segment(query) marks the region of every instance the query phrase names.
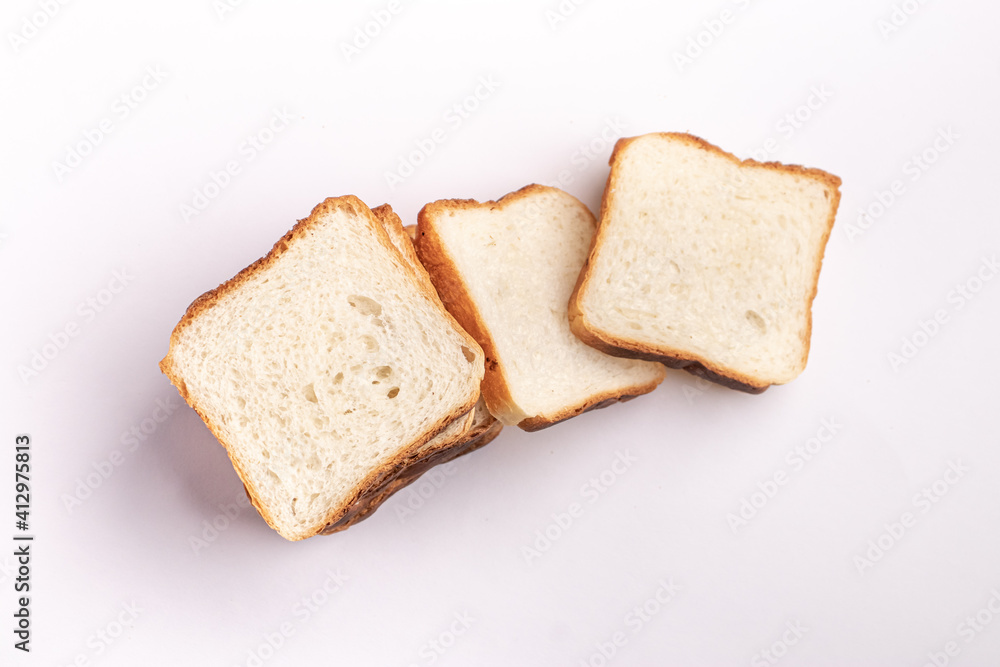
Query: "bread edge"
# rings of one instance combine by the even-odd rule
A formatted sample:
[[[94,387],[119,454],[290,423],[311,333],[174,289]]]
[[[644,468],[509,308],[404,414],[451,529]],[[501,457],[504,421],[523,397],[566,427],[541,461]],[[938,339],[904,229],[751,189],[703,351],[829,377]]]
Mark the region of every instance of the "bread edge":
[[[159,364],[160,369],[178,390],[182,398],[193,408],[226,451],[243,485],[249,500],[267,524],[288,541],[299,541],[323,533],[327,526],[334,524],[346,513],[358,497],[363,496],[370,487],[375,487],[388,472],[398,467],[398,462],[410,456],[454,420],[471,410],[478,399],[478,394],[471,394],[467,404],[440,420],[412,443],[402,445],[396,453],[366,476],[348,493],[345,501],[339,506],[330,509],[325,519],[299,533],[290,533],[281,529],[250,483],[248,475],[233,456],[229,443],[222,437],[221,430],[195,403],[188,392],[185,380],[175,371],[172,355],[181,333],[197,316],[215,306],[221,297],[240,288],[252,275],[269,267],[288,249],[289,245],[317,224],[322,215],[346,209],[367,220],[381,244],[401,258],[401,262],[414,277],[417,286],[424,296],[439,304],[438,296],[421,277],[419,272],[397,250],[380,222],[366,205],[354,195],[328,198],[315,206],[309,216],[299,221],[275,243],[268,253],[239,272],[232,278],[196,298],[189,306],[171,334],[169,351]],[[480,349],[474,339],[457,324],[456,329],[471,345],[472,350]]]
[[[616,168],[625,148],[634,141],[650,136],[669,137],[721,156],[741,167],[759,167],[806,177],[822,182],[832,193],[826,227],[819,245],[819,251],[807,305],[807,319],[801,368],[791,379],[795,379],[806,367],[811,345],[812,321],[812,306],[818,290],[818,282],[827,243],[833,227],[841,198],[840,187],[843,181],[838,177],[822,170],[777,162],[761,162],[751,159],[744,160],[698,137],[685,133],[660,132],[618,139],[609,160],[610,171],[602,199],[600,215],[589,253],[570,299],[569,310],[571,331],[585,343],[610,355],[659,362],[670,368],[681,369],[715,383],[751,394],[760,394],[773,384],[721,366],[703,357],[688,355],[674,348],[659,348],[636,341],[615,338],[604,334],[590,325],[579,305],[580,294],[589,284],[591,259],[599,252],[603,238],[602,222],[610,209],[617,185]]]
[[[511,395],[505,369],[496,352],[495,343],[454,260],[448,252],[434,226],[433,217],[446,211],[456,209],[500,208],[536,194],[555,192],[570,198],[589,215],[594,224],[596,237],[597,222],[587,206],[568,193],[557,188],[535,184],[531,184],[498,199],[482,202],[470,199],[439,200],[424,206],[418,215],[415,246],[419,257],[447,308],[452,311],[459,323],[478,340],[487,356],[486,374],[483,383],[483,395],[491,412],[501,418],[514,414],[524,415],[508,421],[527,431],[536,431],[556,424],[590,410],[603,407],[653,391],[665,378],[665,369],[656,381],[624,388],[618,391],[606,392],[592,395],[579,404],[568,406],[554,414],[528,415],[515,404]]]

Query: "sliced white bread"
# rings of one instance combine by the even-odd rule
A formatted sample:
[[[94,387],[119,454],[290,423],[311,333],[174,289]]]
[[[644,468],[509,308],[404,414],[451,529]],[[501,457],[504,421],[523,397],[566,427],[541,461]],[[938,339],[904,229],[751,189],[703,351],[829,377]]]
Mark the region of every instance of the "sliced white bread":
[[[483,374],[483,353],[477,343],[455,324],[415,267],[397,250],[382,224],[359,199],[349,196],[325,200],[283,237],[265,257],[192,303],[172,334],[169,352],[160,367],[226,448],[254,506],[274,529],[291,541],[331,531],[356,503],[442,430],[475,407]]]
[[[488,358],[482,392],[490,411],[503,423],[535,431],[594,408],[650,392],[664,379],[665,370],[660,364],[615,358],[583,344],[570,331],[566,306],[588,251],[595,226],[594,217],[584,205],[569,194],[555,188],[531,185],[498,201],[445,200],[426,205],[418,216],[415,247],[446,307],[483,348]]]
[[[840,179],[823,171],[782,164],[743,161],[692,135],[663,133],[619,140],[611,158],[611,170],[603,200],[599,228],[570,305],[571,330],[585,342],[612,355],[659,361],[752,394],[796,378],[806,367],[811,335],[811,306],[815,296],[824,250],[838,208]]]

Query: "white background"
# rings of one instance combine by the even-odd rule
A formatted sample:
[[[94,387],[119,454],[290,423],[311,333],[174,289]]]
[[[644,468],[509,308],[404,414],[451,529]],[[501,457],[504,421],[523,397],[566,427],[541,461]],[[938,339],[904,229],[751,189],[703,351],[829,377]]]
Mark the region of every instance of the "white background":
[[[8,0],[0,17],[0,307],[2,327],[0,490],[0,665],[253,665],[302,665],[601,665],[600,646],[622,632],[611,665],[772,665],[758,652],[773,645],[782,665],[922,665],[954,639],[960,652],[947,662],[965,666],[1000,663],[1000,614],[977,632],[960,625],[1000,589],[1000,439],[996,425],[1000,278],[976,283],[983,262],[1000,252],[996,199],[1000,62],[996,2],[906,2],[912,13],[889,35],[878,26],[894,12],[890,0],[715,2],[585,2],[553,26],[557,2],[408,2],[361,52],[348,59],[342,49],[385,3],[247,2],[221,15],[211,0],[158,3],[70,1],[32,34],[39,1]],[[187,303],[262,255],[281,234],[325,197],[354,193],[372,206],[390,201],[408,224],[423,204],[439,198],[495,198],[531,182],[554,182],[568,169],[566,189],[596,209],[607,173],[609,122],[626,134],[687,130],[745,158],[767,145],[767,158],[825,169],[842,177],[844,196],[820,279],[809,366],[800,379],[756,397],[701,384],[675,371],[655,393],[531,435],[508,428],[491,446],[456,463],[432,485],[402,492],[364,523],[338,535],[287,543],[246,508],[230,521],[221,508],[244,495],[225,454],[193,411],[183,405],[159,424],[158,402],[180,402],[156,366]],[[32,654],[13,651],[13,439],[21,432],[33,437]],[[439,126],[445,142],[394,190],[384,176]],[[734,531],[728,518],[779,470],[789,477],[746,524]],[[180,210],[232,159],[241,171],[187,222]],[[593,503],[583,487],[620,453],[637,460]],[[817,455],[798,469],[785,456],[817,434],[824,418],[842,425]],[[249,161],[240,146],[267,126],[275,108],[295,118]],[[500,83],[461,124],[445,120],[448,109],[475,93],[481,76]],[[857,559],[908,511],[915,519],[870,568]],[[525,550],[575,501],[584,512],[533,558]],[[104,118],[112,129],[68,174],[57,168]],[[944,476],[952,461],[968,469],[933,505],[913,497]],[[862,231],[857,217],[898,179],[896,200]],[[21,378],[36,352],[54,340],[40,373]],[[154,89],[132,93],[149,66],[164,73]],[[705,46],[688,64],[675,59],[698,35]],[[654,601],[663,579],[680,587],[669,603]],[[321,592],[330,570],[347,578],[337,593]],[[782,645],[787,622],[807,628],[794,645]],[[152,432],[132,451],[124,434],[144,426]],[[945,314],[931,337],[919,332],[938,310]],[[306,616],[299,600],[314,595],[324,603]],[[934,163],[923,172],[910,160],[927,150]],[[904,338],[921,346],[901,365]],[[143,96],[125,117],[121,95]],[[966,284],[979,289],[970,301],[954,290]],[[798,111],[803,121],[794,129],[783,118]]]

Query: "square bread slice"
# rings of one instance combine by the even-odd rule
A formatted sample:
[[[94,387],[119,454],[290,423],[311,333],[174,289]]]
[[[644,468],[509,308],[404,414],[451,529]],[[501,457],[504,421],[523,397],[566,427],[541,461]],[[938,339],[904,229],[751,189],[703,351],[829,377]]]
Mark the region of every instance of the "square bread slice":
[[[614,358],[581,343],[570,331],[566,305],[589,249],[596,222],[587,208],[572,196],[555,188],[531,185],[498,201],[444,200],[426,205],[418,216],[415,247],[446,307],[485,350],[487,361],[482,393],[491,412],[504,424],[517,425],[526,430],[538,430],[591,409],[647,393],[663,381],[665,370],[660,364]]]
[[[619,140],[610,160],[611,170],[604,195],[598,231],[569,307],[572,330],[582,341],[612,355],[658,361],[749,393],[762,393],[769,385],[786,383],[798,376],[806,367],[811,335],[811,311],[825,247],[840,201],[840,178],[819,170],[781,164],[743,161],[696,137],[686,134],[662,133]]]
[[[483,372],[483,351],[446,311],[423,277],[393,244],[383,225],[360,199],[350,196],[326,199],[275,244],[270,253],[222,285],[196,299],[174,330],[161,368],[226,449],[254,505],[266,521],[286,539],[297,540],[332,530],[355,504],[447,426],[473,409],[478,399]]]

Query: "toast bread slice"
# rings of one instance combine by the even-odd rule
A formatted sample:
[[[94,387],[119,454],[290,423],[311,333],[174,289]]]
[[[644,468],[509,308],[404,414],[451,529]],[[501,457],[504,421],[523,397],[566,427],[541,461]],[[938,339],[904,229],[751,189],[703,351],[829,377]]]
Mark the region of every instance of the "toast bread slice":
[[[824,252],[840,200],[840,179],[822,170],[739,159],[701,139],[687,134],[661,133],[619,140],[610,159],[611,169],[602,203],[601,217],[584,270],[580,274],[569,308],[572,331],[584,342],[609,354],[661,362],[745,392],[760,393],[771,385],[789,382],[803,371],[809,355],[813,305]]]
[[[614,358],[582,344],[570,331],[566,304],[586,256],[595,227],[594,217],[584,205],[563,190],[532,184],[497,201],[444,200],[425,205],[418,217],[415,248],[445,306],[483,347],[487,360],[482,392],[490,411],[503,423],[534,432],[589,410],[638,396],[654,389],[664,378],[665,371],[660,364]]]
[[[483,351],[446,311],[420,271],[396,248],[380,220],[355,196],[327,199],[294,226],[266,256],[194,301],[172,333],[169,352],[159,366],[226,449],[250,499],[265,520],[286,539],[299,540],[325,531],[346,516],[359,498],[372,497],[374,489],[443,430],[462,417],[464,429],[478,399],[483,370]]]

